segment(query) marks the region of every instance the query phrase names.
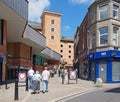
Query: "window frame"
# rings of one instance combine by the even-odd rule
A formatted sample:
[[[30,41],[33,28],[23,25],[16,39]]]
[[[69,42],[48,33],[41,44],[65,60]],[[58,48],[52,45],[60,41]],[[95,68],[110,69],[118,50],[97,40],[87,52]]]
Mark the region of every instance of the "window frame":
[[[119,28],[115,26],[113,28],[113,39],[114,41],[114,36],[118,37],[116,39],[116,43],[114,44],[112,44],[118,46],[118,40],[119,40],[118,36]],[[117,33],[114,33],[114,28],[117,29]]]
[[[94,32],[91,36],[91,49],[95,48],[96,46],[96,34]]]
[[[51,21],[51,24],[55,24],[55,20],[53,18]]]
[[[54,28],[51,28],[51,32],[54,32],[55,31]]]
[[[108,5],[103,5],[99,7],[99,20],[103,20],[108,18],[108,9]],[[107,16],[106,18],[104,15],[102,19],[101,15],[103,14],[104,14],[105,11],[105,13]],[[103,8],[102,10],[100,9]],[[105,7],[106,7],[106,8],[105,9]],[[101,14],[101,13],[102,13],[102,14]]]
[[[100,46],[104,46],[108,45],[108,31],[108,26],[103,27],[99,28],[99,43]],[[107,42],[106,40],[107,43],[103,44],[101,44],[101,36],[107,36]],[[100,29],[101,31],[103,29],[104,30],[104,28],[107,28],[107,33],[101,33]],[[104,32],[106,31],[102,31]]]
[[[114,18],[118,19],[118,15],[119,7],[115,5],[113,5],[113,18]],[[115,14],[118,14],[114,16],[114,11],[115,12],[117,12]],[[117,8],[117,9],[116,10],[116,8]]]
[[[54,40],[54,36],[52,35],[51,34],[51,39]]]

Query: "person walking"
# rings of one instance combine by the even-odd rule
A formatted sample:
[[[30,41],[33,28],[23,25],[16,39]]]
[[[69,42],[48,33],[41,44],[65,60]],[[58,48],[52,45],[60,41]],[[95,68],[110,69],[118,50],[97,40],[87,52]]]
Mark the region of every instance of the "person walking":
[[[32,79],[34,72],[33,68],[31,67],[28,72],[27,75],[28,73],[27,77],[28,75],[29,85],[28,83],[29,87],[28,85],[29,89],[32,89]]]
[[[44,71],[42,73],[42,90],[43,94],[46,92],[48,92],[48,82],[49,84],[50,73],[47,69],[49,68],[45,67],[44,66]]]
[[[33,93],[32,91],[33,94],[41,92],[40,91],[40,82],[42,77],[41,76],[39,73],[39,71],[35,71],[37,72],[33,75],[32,80],[32,85]]]

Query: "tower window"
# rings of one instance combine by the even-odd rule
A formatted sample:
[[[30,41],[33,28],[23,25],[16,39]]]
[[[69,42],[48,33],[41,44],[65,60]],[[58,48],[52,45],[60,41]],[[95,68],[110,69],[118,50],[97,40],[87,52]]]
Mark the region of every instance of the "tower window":
[[[51,36],[51,39],[54,39],[54,36]]]
[[[54,28],[51,28],[51,32],[54,32]]]
[[[52,18],[51,23],[52,24],[54,24],[54,20]]]

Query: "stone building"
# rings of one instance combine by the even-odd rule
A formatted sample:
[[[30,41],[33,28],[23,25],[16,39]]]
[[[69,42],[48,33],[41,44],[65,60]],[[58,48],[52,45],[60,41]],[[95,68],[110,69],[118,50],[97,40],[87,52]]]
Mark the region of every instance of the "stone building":
[[[89,6],[88,11],[88,23],[87,42],[87,49],[88,47],[87,53],[87,57],[86,57],[88,61],[87,65],[88,67],[88,79],[95,81],[96,81],[96,78],[101,78],[104,82],[111,83],[116,82],[120,82],[120,43],[119,38],[120,40],[120,11],[120,1],[118,0],[96,0]]]

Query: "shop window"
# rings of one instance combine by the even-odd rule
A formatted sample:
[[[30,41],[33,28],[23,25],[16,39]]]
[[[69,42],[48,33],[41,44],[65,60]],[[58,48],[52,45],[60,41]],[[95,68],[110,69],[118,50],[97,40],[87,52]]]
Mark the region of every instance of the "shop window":
[[[103,20],[108,18],[108,5],[104,5],[106,6],[102,6],[99,8],[100,14],[100,20]]]
[[[3,20],[0,20],[0,44],[3,44]]]
[[[104,27],[99,29],[100,31],[100,46],[106,46],[108,43],[108,27]]]
[[[117,62],[113,61],[112,64],[112,81],[120,81],[120,66],[119,68],[120,64],[119,62]]]

